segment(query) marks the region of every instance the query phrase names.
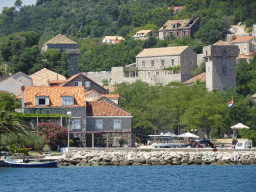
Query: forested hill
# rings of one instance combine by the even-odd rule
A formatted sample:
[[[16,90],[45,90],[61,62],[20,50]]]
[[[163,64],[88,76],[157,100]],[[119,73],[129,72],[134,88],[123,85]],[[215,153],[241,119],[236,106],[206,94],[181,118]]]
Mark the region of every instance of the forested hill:
[[[23,6],[22,0],[17,0],[13,8],[4,8],[0,17],[0,36],[1,40],[0,44],[2,57],[12,66],[12,70],[17,70],[16,65],[22,66],[26,61],[20,62],[19,59],[25,49],[29,53],[28,48],[32,48],[32,46],[22,47],[23,43],[14,41],[20,32],[32,31],[37,33],[39,37],[37,44],[39,49],[42,44],[59,33],[63,34],[79,43],[81,54],[79,59],[80,71],[110,70],[111,66],[125,65],[135,61],[135,55],[144,48],[166,46],[170,43],[170,39],[164,41],[160,41],[155,39],[145,42],[130,40],[120,45],[102,46],[100,42],[102,37],[106,35],[119,35],[128,39],[137,31],[141,29],[147,29],[158,30],[167,20],[174,19],[193,19],[199,17],[201,18],[200,30],[196,33],[196,40],[186,39],[181,41],[177,40],[171,43],[174,45],[182,45],[187,44],[193,47],[196,52],[200,52],[202,46],[199,42],[211,44],[220,39],[224,38],[226,31],[230,25],[239,22],[244,22],[250,31],[253,23],[256,23],[256,2],[253,0],[152,0],[37,0],[36,5],[30,6]],[[170,7],[185,5],[185,9],[179,12],[174,14]],[[8,44],[8,39],[11,39],[13,45]],[[37,60],[40,64],[40,59],[34,57],[32,60]],[[39,52],[33,46],[34,53]],[[8,54],[3,56],[5,50]],[[22,40],[25,35],[23,34],[22,38],[17,38]],[[41,64],[37,66],[46,66]]]

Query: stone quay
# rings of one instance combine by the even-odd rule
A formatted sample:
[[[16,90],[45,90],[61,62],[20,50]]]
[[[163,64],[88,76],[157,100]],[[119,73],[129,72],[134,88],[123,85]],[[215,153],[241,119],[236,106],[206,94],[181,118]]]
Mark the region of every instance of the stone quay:
[[[133,166],[146,165],[233,165],[252,164],[256,164],[256,150],[254,149],[247,150],[225,149],[210,149],[206,148],[202,149],[139,149],[131,149],[133,148],[125,149],[99,149],[93,148],[89,149],[85,148],[70,148],[68,153],[65,154],[65,158],[59,159],[59,166],[104,166],[108,165],[121,166],[135,165]]]

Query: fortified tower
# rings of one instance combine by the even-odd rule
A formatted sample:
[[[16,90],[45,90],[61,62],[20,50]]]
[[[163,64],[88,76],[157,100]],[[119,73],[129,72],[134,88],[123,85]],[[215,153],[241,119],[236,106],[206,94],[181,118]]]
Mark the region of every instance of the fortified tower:
[[[203,48],[203,54],[205,59],[206,65],[206,88],[210,91],[217,89],[221,91],[223,91],[232,87],[234,90],[236,87],[236,58],[239,54],[239,50],[237,46],[223,45],[211,45]]]
[[[71,40],[64,35],[59,34],[53,38],[43,45],[42,50],[43,52],[49,49],[59,49],[60,51],[64,51],[64,49],[67,53],[68,59],[70,60],[71,66],[70,73],[73,75],[78,73],[78,57],[80,53],[80,52],[78,49],[78,44],[75,42]]]

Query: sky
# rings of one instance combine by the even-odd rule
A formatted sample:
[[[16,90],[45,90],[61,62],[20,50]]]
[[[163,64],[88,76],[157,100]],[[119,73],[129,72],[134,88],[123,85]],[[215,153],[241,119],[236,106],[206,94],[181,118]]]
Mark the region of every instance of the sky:
[[[8,7],[14,6],[14,4],[16,0],[0,0],[0,11],[2,11],[3,7],[7,6]],[[37,0],[21,0],[23,3],[23,5],[28,5],[35,4]]]

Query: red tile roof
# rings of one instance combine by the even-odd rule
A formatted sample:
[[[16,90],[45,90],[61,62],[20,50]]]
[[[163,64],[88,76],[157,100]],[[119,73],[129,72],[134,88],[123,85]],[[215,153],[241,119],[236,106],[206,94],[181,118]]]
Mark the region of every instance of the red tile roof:
[[[92,101],[87,103],[87,116],[131,116],[131,113],[128,112],[122,109],[108,103],[104,101]]]
[[[250,97],[256,97],[256,92],[255,94]]]
[[[238,42],[243,42],[248,41],[254,38],[252,36],[248,36],[246,37],[238,37],[231,43]]]
[[[184,83],[189,84],[195,82],[199,79],[201,82],[205,82],[206,80],[206,73],[204,73],[206,72],[202,73],[182,83]]]
[[[80,106],[86,106],[86,100],[84,94],[84,88],[82,87],[25,87],[24,93],[25,97],[25,107],[69,107],[71,106],[69,105],[61,105],[61,96],[74,96],[75,101],[73,102],[76,104],[70,107]],[[35,100],[36,96],[48,96],[49,98],[49,105],[47,106],[36,106],[35,104]],[[20,94],[17,98],[21,98]]]
[[[99,94],[102,96],[108,98],[119,98],[120,97],[119,94]]]

